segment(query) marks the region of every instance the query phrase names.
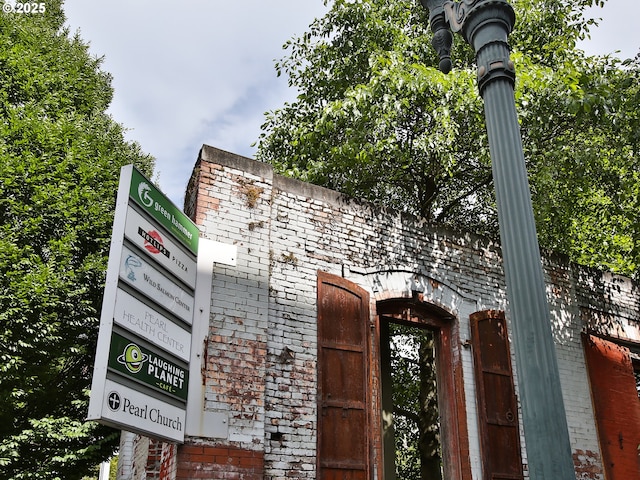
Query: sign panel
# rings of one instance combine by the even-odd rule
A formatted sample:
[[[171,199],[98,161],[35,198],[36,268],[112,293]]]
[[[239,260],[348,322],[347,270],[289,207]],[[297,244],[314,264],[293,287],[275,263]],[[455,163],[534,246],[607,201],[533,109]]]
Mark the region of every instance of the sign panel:
[[[187,362],[190,361],[191,333],[122,289],[117,289],[114,313],[114,322],[151,343],[163,349],[178,358]]]
[[[139,431],[171,441],[184,442],[185,410],[110,380],[106,378],[105,387],[105,394],[103,398],[101,417],[126,429],[134,426]]]
[[[113,332],[111,338],[111,345],[108,364],[109,368],[125,376],[134,380],[162,390],[183,400],[187,399],[188,383],[188,370],[144,347],[137,342]]]
[[[197,227],[131,164],[121,169],[100,324],[88,413],[88,420],[96,420],[137,433],[177,442],[184,442],[186,409],[189,386],[188,370],[191,357],[191,333],[194,313],[199,233]]]
[[[125,236],[133,243],[141,248],[152,258],[191,288],[195,288],[196,272],[196,261],[192,256],[186,253],[167,235],[160,229],[155,226],[131,207],[128,212],[125,227]]]
[[[195,254],[197,254],[197,249],[199,237],[199,232],[197,226],[166,197],[147,179],[139,172],[133,168],[130,186],[129,196],[146,211],[148,214],[162,225]]]
[[[193,296],[163,275],[139,255],[127,247],[123,246],[119,274],[121,279],[141,292],[157,304],[165,308],[189,324],[192,324],[194,303]]]

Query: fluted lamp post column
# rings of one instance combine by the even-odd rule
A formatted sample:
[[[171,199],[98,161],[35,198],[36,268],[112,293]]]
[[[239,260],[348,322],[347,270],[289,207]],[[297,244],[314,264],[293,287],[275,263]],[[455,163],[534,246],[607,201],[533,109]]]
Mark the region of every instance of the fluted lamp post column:
[[[445,74],[451,70],[450,52],[453,32],[458,33],[475,49],[479,90],[484,102],[486,122],[491,156],[508,299],[512,323],[519,387],[530,480],[574,480],[575,476],[567,423],[552,332],[540,254],[514,97],[515,68],[510,58],[507,40],[515,21],[514,11],[506,0],[464,0],[457,2],[438,0],[420,0],[429,11],[431,27],[434,35],[432,42],[440,57],[440,68]]]

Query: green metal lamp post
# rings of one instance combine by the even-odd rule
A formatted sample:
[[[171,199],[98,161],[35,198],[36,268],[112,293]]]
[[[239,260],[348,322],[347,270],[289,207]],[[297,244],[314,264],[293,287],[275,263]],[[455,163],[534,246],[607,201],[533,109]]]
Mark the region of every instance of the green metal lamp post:
[[[529,473],[532,480],[575,480],[571,449],[543,275],[541,260],[514,97],[515,68],[510,58],[507,37],[511,33],[515,20],[514,11],[506,0],[462,0],[458,2],[439,0],[420,0],[429,11],[431,27],[434,35],[432,42],[440,57],[440,68],[445,74],[451,70],[450,51],[453,37],[449,30],[460,34],[475,49],[479,91],[483,98],[495,188],[508,299],[512,320],[520,397],[521,401]]]

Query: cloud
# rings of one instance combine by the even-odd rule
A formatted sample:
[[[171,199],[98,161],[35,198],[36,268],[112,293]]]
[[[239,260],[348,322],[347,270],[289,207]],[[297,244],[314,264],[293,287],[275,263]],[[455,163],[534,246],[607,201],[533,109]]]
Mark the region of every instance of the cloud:
[[[637,27],[637,20],[640,16],[640,3],[636,0],[607,0],[603,7],[592,7],[586,11],[586,17],[598,20],[598,26],[591,28],[591,38],[580,43],[579,47],[593,55],[614,55],[623,59],[631,58],[640,53],[640,34]]]
[[[244,155],[253,155],[251,143],[257,140],[265,111],[276,108],[293,97],[284,78],[276,78],[274,61],[285,55],[281,45],[295,34],[303,33],[315,17],[323,15],[327,9],[321,0],[246,0],[242,2],[206,0],[171,1],[161,0],[65,0],[67,23],[73,32],[79,28],[82,39],[89,42],[92,54],[104,57],[103,69],[112,74],[115,93],[110,112],[117,121],[129,129],[128,138],[139,142],[144,150],[156,157],[160,188],[180,206],[185,188],[199,149],[203,142]]]
[[[238,2],[226,0],[66,0],[65,9],[71,31],[79,29],[83,40],[89,41],[93,55],[105,57],[103,68],[112,74],[115,93],[110,111],[115,119],[129,129],[128,138],[139,142],[144,150],[156,157],[160,188],[177,204],[181,205],[185,188],[199,149],[204,142],[249,157],[255,151],[250,146],[259,136],[264,112],[277,108],[294,98],[295,93],[289,89],[285,78],[276,78],[274,62],[285,54],[281,47],[285,41],[308,30],[309,23],[329,10],[322,0],[246,0]],[[640,14],[640,3],[636,0],[607,0],[604,9],[592,9],[593,17],[604,17],[600,27],[592,31],[592,40],[580,45],[592,54],[610,53],[623,48],[622,56],[634,56],[638,51],[640,34],[632,23]]]

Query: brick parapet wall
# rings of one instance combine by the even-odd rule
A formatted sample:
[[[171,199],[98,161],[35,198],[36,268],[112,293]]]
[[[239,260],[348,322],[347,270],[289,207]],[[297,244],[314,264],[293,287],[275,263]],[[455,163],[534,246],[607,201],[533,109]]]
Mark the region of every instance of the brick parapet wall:
[[[423,221],[350,199],[330,190],[272,174],[270,166],[204,146],[185,200],[188,214],[195,218],[208,238],[238,246],[237,267],[214,266],[212,309],[208,349],[206,409],[229,414],[229,437],[225,444],[197,441],[202,448],[220,448],[228,443],[239,451],[262,455],[262,479],[316,478],[316,402],[317,388],[316,271],[321,270],[347,277],[369,290],[374,300],[411,295],[412,288],[420,287],[426,300],[435,303],[458,316],[461,343],[469,338],[468,316],[473,310],[506,309],[506,297],[499,244],[488,239],[429,225]],[[638,312],[638,292],[635,284],[610,280],[576,267],[556,256],[545,257],[545,268],[562,384],[576,465],[581,479],[602,478],[594,423],[579,336],[585,321],[584,311],[599,308],[606,312],[623,312],[630,318]],[[469,436],[478,436],[470,352],[462,352]],[[478,439],[470,438],[470,454],[474,478],[480,474]],[[606,293],[595,304],[589,292],[595,289]],[[181,456],[191,445],[181,448]]]
[[[619,338],[623,341],[640,342],[640,288],[638,284],[626,277],[577,266],[574,269],[574,280],[577,286],[576,290],[582,323],[592,331],[601,335]]]
[[[369,289],[375,300],[412,296],[411,283],[418,283],[427,300],[440,306],[458,316],[461,341],[470,338],[468,316],[481,308],[504,308],[504,291],[499,287],[502,274],[498,247],[493,242],[467,235],[447,237],[441,229],[428,230],[418,221],[366,204],[362,204],[331,192],[327,194],[317,187],[310,189],[304,183],[274,177],[272,234],[273,265],[271,284],[272,306],[270,312],[275,349],[294,348],[296,355],[311,358],[308,370],[309,390],[303,395],[312,399],[316,393],[316,372],[314,358],[316,348],[315,277],[318,269],[344,276]],[[461,353],[465,386],[469,393],[467,430],[477,432],[471,352],[467,349]],[[278,432],[286,432],[282,419],[293,409],[304,412],[306,418],[313,420],[315,415],[315,402],[298,405],[278,399],[271,414],[277,418]],[[283,440],[269,453],[284,468],[299,468],[298,459],[286,448],[289,435],[285,434]],[[312,453],[315,446],[315,431],[296,430],[292,440],[294,445],[308,444]],[[480,448],[476,434],[470,443],[472,466],[480,475]],[[294,381],[287,381],[287,375],[279,372],[279,388],[299,389]],[[296,466],[289,466],[283,459],[296,458]],[[482,269],[473,267],[480,257],[484,260]],[[315,471],[310,469],[307,478],[315,478]],[[456,282],[468,288],[452,287]],[[294,336],[281,333],[293,330]],[[311,469],[314,463],[302,464]],[[297,427],[292,420],[289,425]]]

